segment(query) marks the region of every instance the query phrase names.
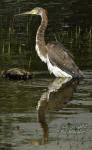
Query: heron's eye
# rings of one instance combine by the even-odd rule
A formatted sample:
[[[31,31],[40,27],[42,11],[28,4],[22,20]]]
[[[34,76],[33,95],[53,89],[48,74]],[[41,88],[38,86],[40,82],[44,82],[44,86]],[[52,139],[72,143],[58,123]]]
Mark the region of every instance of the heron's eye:
[[[32,14],[37,14],[37,10],[36,9],[32,11]]]

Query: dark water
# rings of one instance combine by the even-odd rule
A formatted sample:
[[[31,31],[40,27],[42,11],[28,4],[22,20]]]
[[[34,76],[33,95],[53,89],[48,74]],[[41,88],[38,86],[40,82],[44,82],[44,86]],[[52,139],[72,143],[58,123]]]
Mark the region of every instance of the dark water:
[[[48,69],[40,60],[37,55],[34,48],[35,46],[35,37],[37,29],[40,23],[40,19],[38,16],[34,17],[29,16],[25,17],[13,17],[20,12],[24,12],[30,10],[35,7],[39,6],[47,9],[49,21],[48,28],[46,32],[46,41],[58,40],[63,43],[65,47],[69,49],[73,54],[75,56],[75,60],[77,64],[84,73],[85,77],[82,81],[69,81],[69,79],[56,79],[52,76],[46,75],[37,77],[27,81],[20,81],[16,82],[3,79],[0,76],[0,149],[3,150],[31,150],[29,149],[38,150],[50,149],[77,150],[92,150],[92,18],[92,2],[84,0],[79,1],[79,0],[66,1],[66,0],[41,1],[33,0],[35,1],[27,0],[0,0],[0,72],[8,68],[15,67],[21,68],[25,69],[29,71],[34,70],[44,71]]]

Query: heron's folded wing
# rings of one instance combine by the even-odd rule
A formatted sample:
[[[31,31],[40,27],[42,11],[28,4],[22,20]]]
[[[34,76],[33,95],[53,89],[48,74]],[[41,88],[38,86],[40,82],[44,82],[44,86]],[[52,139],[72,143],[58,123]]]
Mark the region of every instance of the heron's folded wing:
[[[62,44],[58,42],[53,42],[48,44],[47,45],[48,55],[49,59],[52,64],[53,65],[54,65],[58,67],[62,70],[68,73],[73,76],[78,76],[79,70],[79,68],[78,68],[73,60],[72,54],[67,50],[63,47],[65,46],[62,46]]]

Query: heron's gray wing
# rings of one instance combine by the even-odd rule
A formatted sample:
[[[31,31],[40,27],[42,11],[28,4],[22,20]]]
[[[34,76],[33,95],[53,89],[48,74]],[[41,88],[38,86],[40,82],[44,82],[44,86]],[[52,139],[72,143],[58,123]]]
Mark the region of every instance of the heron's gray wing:
[[[79,76],[79,69],[73,60],[73,57],[71,53],[67,50],[66,50],[62,44],[58,42],[51,42],[53,43],[48,43],[47,45],[48,55],[49,59],[52,64],[53,65],[58,67],[64,71],[68,73],[74,77]]]

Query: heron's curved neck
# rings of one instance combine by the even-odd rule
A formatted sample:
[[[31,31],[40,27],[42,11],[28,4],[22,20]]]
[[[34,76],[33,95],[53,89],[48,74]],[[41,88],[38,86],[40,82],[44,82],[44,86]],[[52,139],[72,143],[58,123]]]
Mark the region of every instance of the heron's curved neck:
[[[37,31],[36,39],[36,43],[39,47],[40,49],[46,45],[45,43],[44,34],[47,27],[48,21],[48,20],[47,16],[45,12],[44,11],[41,15],[42,21],[41,19],[41,23]]]

